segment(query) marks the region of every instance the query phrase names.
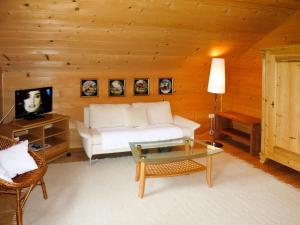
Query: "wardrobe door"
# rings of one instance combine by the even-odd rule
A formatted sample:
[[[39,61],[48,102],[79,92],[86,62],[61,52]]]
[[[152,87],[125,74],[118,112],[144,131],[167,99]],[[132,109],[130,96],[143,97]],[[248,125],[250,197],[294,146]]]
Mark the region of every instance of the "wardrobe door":
[[[275,118],[274,137],[274,147],[284,150],[289,151],[300,154],[300,62],[278,62],[277,65],[276,78],[275,95],[276,97],[274,117]]]
[[[276,63],[274,55],[266,54],[264,61],[263,87],[263,96],[262,101],[263,99],[262,112],[262,131],[263,129],[262,138],[262,147],[261,147],[263,155],[272,155],[273,153],[274,139],[275,119],[274,117],[276,96],[275,97],[276,77],[273,75],[276,74]],[[261,157],[262,161],[264,161],[266,157]]]
[[[300,172],[300,45],[289,45],[291,46],[286,46],[264,49],[263,54],[262,107],[262,143],[260,156],[260,160],[263,164],[268,159],[273,160],[296,170]]]

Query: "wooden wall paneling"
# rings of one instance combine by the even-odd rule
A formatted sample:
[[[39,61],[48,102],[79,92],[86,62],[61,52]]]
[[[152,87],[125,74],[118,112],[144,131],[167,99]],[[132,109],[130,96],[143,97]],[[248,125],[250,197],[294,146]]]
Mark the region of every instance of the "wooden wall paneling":
[[[262,77],[261,79],[262,69],[261,56],[260,49],[265,47],[288,44],[300,43],[300,32],[299,28],[300,10],[292,16],[273,31],[267,35],[241,56],[239,59],[233,60],[234,61],[231,65],[229,73],[227,73],[228,78],[227,89],[226,87],[227,92],[225,95],[223,100],[224,110],[233,110],[241,113],[246,112],[252,116],[261,117],[261,109]]]
[[[76,146],[80,142],[74,128],[74,120],[83,120],[83,107],[91,103],[113,103],[167,100],[171,102],[173,112],[202,123],[198,132],[205,132],[209,127],[208,113],[212,111],[213,96],[206,91],[211,59],[212,55],[226,57],[226,69],[234,65],[232,74],[237,74],[246,63],[234,63],[239,60],[241,54],[300,8],[300,2],[293,0],[279,1],[267,0],[243,1],[206,0],[200,2],[196,0],[167,2],[162,0],[154,1],[143,1],[131,0],[119,1],[79,0],[73,1],[65,0],[57,1],[47,0],[43,1],[33,0],[27,2],[16,0],[2,0],[0,4],[0,65],[3,69],[4,99],[4,110],[14,103],[14,90],[19,89],[46,86],[54,86],[54,112],[71,115],[71,146]],[[255,114],[260,110],[257,110],[259,87],[252,79],[246,79],[233,75],[229,80],[226,92],[232,88],[229,95],[236,104],[232,106],[231,102],[225,101],[224,107],[238,107],[237,104]],[[100,93],[98,98],[79,98],[80,78],[96,77],[99,81]],[[108,97],[108,82],[110,78],[126,78],[126,96],[116,98]],[[150,77],[150,96],[133,96],[132,83],[134,77]],[[175,82],[175,95],[164,96],[158,94],[158,77],[173,77]],[[248,66],[248,72],[244,71],[244,76],[250,77],[253,70]],[[240,88],[233,84],[236,80],[239,85],[249,88]],[[255,61],[257,69],[259,60],[251,58],[251,62]],[[235,93],[239,93],[240,98],[236,98]],[[11,120],[14,115],[10,115],[7,120]],[[249,107],[244,102],[250,101]],[[248,93],[255,90],[254,95]],[[288,25],[294,27],[296,23]]]
[[[74,76],[70,75],[56,74],[49,76],[34,74],[27,75],[16,72],[9,72],[5,74],[5,102],[14,103],[14,91],[18,89],[46,86],[53,86],[54,90],[54,94],[53,111],[71,116],[70,126],[71,130],[71,147],[78,147],[79,138],[74,125],[74,120],[82,120],[83,116],[83,108],[91,103],[117,103],[143,101],[154,101],[167,100],[171,102],[173,113],[178,114],[197,121],[201,121],[202,128],[197,132],[205,132],[209,127],[207,116],[211,111],[212,101],[211,95],[206,92],[207,76],[192,75],[183,77],[175,73],[167,74],[163,73],[142,75],[127,74],[123,76],[115,74],[110,75],[95,72],[91,74],[87,74],[84,72],[79,73]],[[99,98],[80,98],[79,87],[80,89],[80,78],[93,77],[98,78],[99,82]],[[108,97],[108,79],[113,77],[126,78],[126,97]],[[140,76],[150,77],[150,96],[133,96],[133,87],[132,85],[134,77],[142,77]],[[174,85],[175,91],[174,95],[158,95],[158,78],[169,76],[174,77]],[[7,121],[13,120],[14,112],[7,119]],[[199,96],[193,99],[189,96],[196,94]]]

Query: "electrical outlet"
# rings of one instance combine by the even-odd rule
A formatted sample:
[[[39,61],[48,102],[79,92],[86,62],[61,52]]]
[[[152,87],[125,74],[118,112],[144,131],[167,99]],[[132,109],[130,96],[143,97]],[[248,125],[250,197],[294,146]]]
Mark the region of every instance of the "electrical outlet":
[[[216,116],[213,114],[209,114],[208,118],[209,117],[211,119],[212,119]]]

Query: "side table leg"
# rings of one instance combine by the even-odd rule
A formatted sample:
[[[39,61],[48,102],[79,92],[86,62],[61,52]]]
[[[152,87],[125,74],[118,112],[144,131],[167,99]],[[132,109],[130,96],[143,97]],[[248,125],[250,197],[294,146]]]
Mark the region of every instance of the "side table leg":
[[[211,171],[212,169],[212,156],[207,156],[206,172],[206,176],[208,187],[212,187]]]
[[[136,172],[135,181],[139,181],[140,175],[140,162],[137,162],[136,165]]]
[[[140,165],[140,174],[139,183],[140,181],[139,186],[139,197],[142,198],[143,198],[144,194],[145,180],[145,162],[141,162]]]

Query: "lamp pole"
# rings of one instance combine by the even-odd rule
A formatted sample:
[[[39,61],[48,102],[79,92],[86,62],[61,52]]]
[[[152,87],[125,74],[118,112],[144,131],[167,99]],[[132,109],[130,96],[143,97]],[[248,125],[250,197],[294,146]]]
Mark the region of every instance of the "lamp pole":
[[[216,116],[217,110],[218,96],[219,95],[215,94],[214,99],[214,117],[213,132],[213,136],[212,145],[216,147],[223,147],[223,144],[216,142],[216,125],[217,121],[215,120],[217,120]]]

